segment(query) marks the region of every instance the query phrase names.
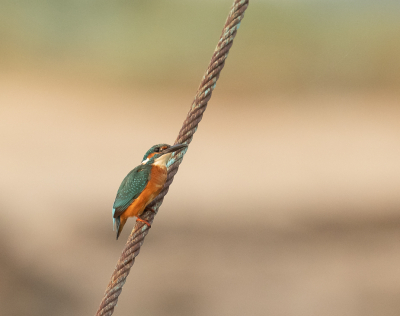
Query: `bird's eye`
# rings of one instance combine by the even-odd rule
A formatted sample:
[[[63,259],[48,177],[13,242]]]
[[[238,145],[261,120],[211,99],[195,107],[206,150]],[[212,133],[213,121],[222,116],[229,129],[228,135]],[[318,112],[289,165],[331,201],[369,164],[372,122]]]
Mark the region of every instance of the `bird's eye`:
[[[154,148],[156,149],[153,151],[158,152],[160,151],[160,148]]]

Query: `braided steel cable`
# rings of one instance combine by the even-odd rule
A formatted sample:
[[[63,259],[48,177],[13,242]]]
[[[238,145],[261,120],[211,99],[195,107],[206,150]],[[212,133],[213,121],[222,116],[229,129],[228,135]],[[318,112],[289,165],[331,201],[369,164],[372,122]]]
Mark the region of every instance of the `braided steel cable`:
[[[205,111],[222,69],[224,65],[235,36],[248,6],[249,0],[235,0],[227,19],[221,36],[205,74],[203,77],[191,107],[174,144],[190,144]],[[137,221],[130,235],[123,251],[117,263],[98,310],[95,316],[111,316],[113,313],[123,286],[144,241],[145,236],[148,234],[150,228],[142,222]],[[168,177],[163,189],[157,197],[146,208],[141,217],[152,224],[155,216],[165,197],[187,150],[187,148],[178,153],[174,153],[168,163]]]

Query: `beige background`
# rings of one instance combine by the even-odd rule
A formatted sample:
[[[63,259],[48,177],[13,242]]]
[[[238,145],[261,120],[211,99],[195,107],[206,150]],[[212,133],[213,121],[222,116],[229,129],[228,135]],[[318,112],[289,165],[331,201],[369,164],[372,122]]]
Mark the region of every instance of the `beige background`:
[[[398,89],[400,85],[400,4],[388,1],[270,1],[252,1],[205,116],[124,288],[115,315],[308,315],[341,316],[400,315],[400,196],[400,106]],[[231,1],[50,1],[0,1],[0,126],[0,302],[4,315],[94,315],[116,262],[134,222],[129,221],[118,242],[112,229],[111,208],[121,179],[140,162],[145,151],[155,143],[174,141],[217,41]]]

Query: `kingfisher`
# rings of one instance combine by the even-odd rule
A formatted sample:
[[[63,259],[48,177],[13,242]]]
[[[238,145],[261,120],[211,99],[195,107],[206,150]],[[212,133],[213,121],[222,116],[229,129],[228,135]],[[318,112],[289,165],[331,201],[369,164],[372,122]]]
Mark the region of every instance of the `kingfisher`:
[[[137,221],[140,221],[151,227],[150,223],[140,217],[147,205],[153,201],[156,196],[160,193],[167,179],[167,163],[173,153],[187,147],[187,144],[179,144],[171,146],[167,144],[159,144],[151,147],[145,154],[141,164],[129,172],[122,182],[118,190],[113,206],[112,217],[113,215],[113,225],[116,232],[116,238],[117,240],[129,216],[130,217],[137,217]]]

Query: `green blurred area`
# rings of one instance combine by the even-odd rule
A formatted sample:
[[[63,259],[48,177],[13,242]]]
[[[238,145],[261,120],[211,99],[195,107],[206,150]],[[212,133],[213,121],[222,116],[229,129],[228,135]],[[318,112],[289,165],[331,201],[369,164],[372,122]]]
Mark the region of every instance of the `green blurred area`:
[[[152,88],[178,88],[182,86],[197,87],[219,37],[231,0],[209,1],[170,0],[166,1],[146,0],[127,1],[81,0],[61,1],[57,0],[15,1],[1,0],[0,8],[0,71],[40,71],[122,85],[136,85]],[[232,92],[244,89],[259,92],[293,89],[345,89],[398,88],[400,84],[400,3],[396,1],[251,1],[249,9],[228,62],[229,66],[223,73],[225,88]]]

